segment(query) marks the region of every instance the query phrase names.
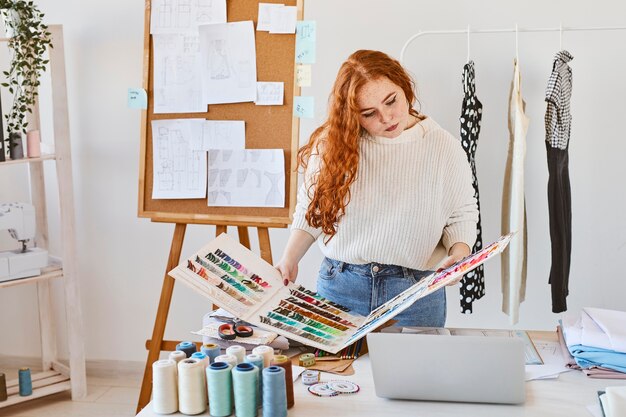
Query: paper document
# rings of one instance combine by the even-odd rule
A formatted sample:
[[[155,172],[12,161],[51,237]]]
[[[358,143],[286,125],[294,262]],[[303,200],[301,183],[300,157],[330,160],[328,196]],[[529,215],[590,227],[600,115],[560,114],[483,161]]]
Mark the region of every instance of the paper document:
[[[284,4],[268,3],[259,3],[257,28],[257,31],[269,31],[271,27],[271,14],[273,8],[279,8],[284,7]]]
[[[187,120],[152,120],[153,170],[153,179],[154,177],[152,199],[171,199],[206,198],[206,184],[207,162],[206,152],[191,150],[190,143],[201,134],[201,126],[202,120],[197,120],[193,123]]]
[[[272,34],[295,34],[297,17],[297,6],[284,6],[282,7],[275,7],[270,9],[270,25],[269,32]]]
[[[223,149],[234,149],[241,150],[245,149],[245,121],[207,120],[203,122],[202,140],[201,144],[198,148],[202,150]]]
[[[255,102],[257,91],[256,52],[253,22],[249,21],[203,25],[199,27],[200,37],[200,50],[202,58],[202,80],[203,100],[204,104],[247,102]]]
[[[158,34],[153,36],[154,60],[154,113],[174,113],[207,112],[207,106],[202,101],[201,79],[200,75],[201,65],[199,49],[199,39],[197,34]]]
[[[257,97],[255,101],[255,105],[283,105],[284,89],[284,82],[257,82]]]
[[[501,252],[509,242],[511,235],[507,235],[441,272],[433,273],[370,313],[367,317],[355,314],[345,307],[322,297],[315,292],[295,283],[284,286],[280,272],[257,255],[235,241],[226,234],[222,234],[168,273],[173,277],[206,297],[215,304],[248,323],[277,333],[291,339],[335,354],[394,317],[419,299],[441,288]]]
[[[150,34],[168,34],[190,32],[197,32],[198,25],[210,23],[224,23],[227,21],[226,12],[226,0],[152,0],[151,5]]]
[[[208,168],[208,206],[265,207],[285,207],[285,188],[284,151],[280,149],[252,149],[250,150],[211,150],[207,153],[209,157]]]

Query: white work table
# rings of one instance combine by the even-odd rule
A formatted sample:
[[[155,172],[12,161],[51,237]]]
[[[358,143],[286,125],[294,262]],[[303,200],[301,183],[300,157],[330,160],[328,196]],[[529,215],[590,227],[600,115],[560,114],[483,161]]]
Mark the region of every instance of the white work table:
[[[327,397],[318,397],[310,394],[299,378],[294,384],[295,406],[288,410],[288,416],[294,417],[379,416],[430,416],[445,417],[450,416],[481,417],[592,417],[586,406],[597,403],[597,391],[612,385],[626,385],[626,380],[591,379],[579,371],[572,371],[561,374],[558,379],[528,381],[526,385],[527,401],[521,405],[505,405],[391,400],[383,399],[376,396],[370,367],[369,356],[365,355],[354,362],[354,375],[344,377],[322,372],[322,380],[343,379],[357,383],[361,390],[356,394]],[[556,340],[556,334],[551,332],[530,332],[533,341],[548,340]],[[160,416],[152,411],[150,403],[137,415],[143,417],[155,417]],[[202,416],[211,416],[207,410]],[[262,416],[261,409],[258,417]]]

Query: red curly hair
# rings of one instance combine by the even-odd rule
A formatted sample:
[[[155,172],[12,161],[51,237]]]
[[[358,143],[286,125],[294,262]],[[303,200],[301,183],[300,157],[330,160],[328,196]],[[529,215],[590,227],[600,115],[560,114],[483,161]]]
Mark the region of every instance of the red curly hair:
[[[414,81],[398,61],[380,51],[358,50],[348,57],[340,68],[329,98],[328,119],[313,132],[308,143],[298,151],[298,163],[306,171],[311,155],[315,154],[320,156],[319,170],[313,177],[308,189],[311,200],[306,213],[306,220],[311,227],[320,228],[328,236],[327,243],[337,232],[337,225],[350,199],[350,186],[355,181],[359,160],[359,141],[366,132],[361,126],[359,120],[360,113],[357,98],[360,90],[367,82],[385,77],[402,89],[409,104],[409,113],[414,116],[420,118],[419,112],[412,107],[416,98]]]

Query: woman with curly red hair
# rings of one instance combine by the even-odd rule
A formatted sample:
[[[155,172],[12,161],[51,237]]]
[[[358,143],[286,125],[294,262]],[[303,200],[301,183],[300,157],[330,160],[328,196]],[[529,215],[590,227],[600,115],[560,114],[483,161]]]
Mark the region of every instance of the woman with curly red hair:
[[[429,274],[428,268],[438,261],[438,267],[446,267],[468,255],[476,237],[477,208],[469,163],[460,142],[430,118],[418,112],[413,106],[416,99],[413,81],[399,62],[379,51],[358,50],[342,64],[330,95],[328,117],[325,123],[313,132],[309,141],[299,152],[298,159],[305,172],[304,182],[300,189],[290,237],[281,260],[276,266],[287,283],[296,279],[299,261],[316,239],[324,256],[317,283],[319,294],[363,316]],[[440,290],[419,300],[396,317],[399,325],[441,327],[445,325],[446,309],[445,290]],[[445,247],[447,257],[435,249]]]

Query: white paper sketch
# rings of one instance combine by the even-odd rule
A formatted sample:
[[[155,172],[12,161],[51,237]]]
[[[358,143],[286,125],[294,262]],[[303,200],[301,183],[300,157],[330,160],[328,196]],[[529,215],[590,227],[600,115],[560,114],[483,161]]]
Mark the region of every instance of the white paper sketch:
[[[297,10],[297,6],[285,6],[278,8],[271,8],[270,11],[271,19],[269,32],[272,34],[292,34],[296,32]]]
[[[232,23],[203,25],[199,27],[200,35],[200,50],[202,58],[202,80],[203,100],[204,104],[247,102],[254,101],[256,97],[256,83],[257,79],[256,64],[256,52],[254,30],[252,21],[245,21]]]
[[[284,82],[257,82],[257,97],[255,103],[257,105],[283,105],[284,89]]]
[[[268,3],[259,3],[258,16],[257,27],[257,31],[269,31],[271,27],[271,12],[272,8],[277,8],[284,7],[284,4]]]
[[[210,23],[224,23],[227,21],[226,14],[226,0],[153,0],[151,4],[151,9],[150,34],[178,34],[188,32],[197,32],[198,25]]]
[[[196,123],[194,129],[189,119],[176,119],[172,120],[152,120],[153,158],[153,184],[152,199],[202,198],[206,196],[207,167],[206,152],[191,150],[190,143],[194,140],[193,136],[201,134],[201,127]]]
[[[208,189],[208,206],[263,207],[284,207],[285,199],[284,153],[282,149],[254,149],[250,150],[209,150]]]
[[[207,151],[213,149],[245,149],[245,121],[235,121],[205,120],[202,126],[202,141],[198,149]]]
[[[173,113],[206,112],[208,107],[202,103],[202,95],[200,71],[201,60],[198,45],[198,36],[191,34],[159,34],[153,35],[154,55],[154,113]]]

